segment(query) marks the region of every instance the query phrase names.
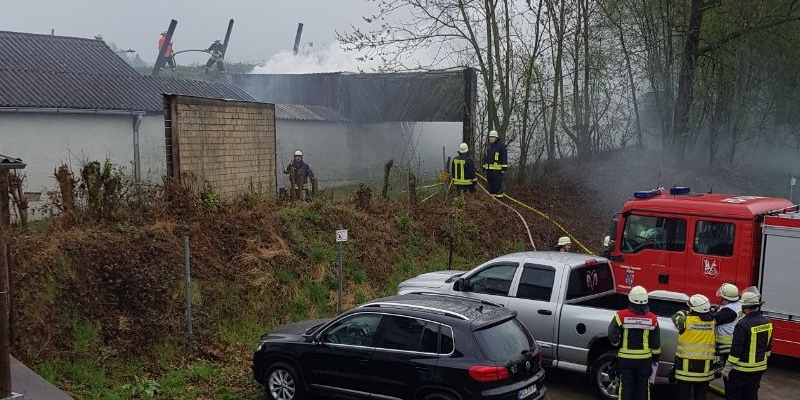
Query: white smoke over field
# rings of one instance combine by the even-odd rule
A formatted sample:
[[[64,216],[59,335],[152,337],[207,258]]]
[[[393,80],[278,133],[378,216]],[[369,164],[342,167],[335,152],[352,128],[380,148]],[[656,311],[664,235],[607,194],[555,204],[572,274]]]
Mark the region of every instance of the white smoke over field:
[[[259,74],[296,74],[338,72],[357,72],[370,71],[381,66],[378,61],[358,61],[359,54],[342,50],[337,43],[332,43],[326,47],[319,49],[314,48],[312,44],[306,45],[297,55],[290,50],[284,50],[277,53],[261,65],[254,68],[250,73]]]

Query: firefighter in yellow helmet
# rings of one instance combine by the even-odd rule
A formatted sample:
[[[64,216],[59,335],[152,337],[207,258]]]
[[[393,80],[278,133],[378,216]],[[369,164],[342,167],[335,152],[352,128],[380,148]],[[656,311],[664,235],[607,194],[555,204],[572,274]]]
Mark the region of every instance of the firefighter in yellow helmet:
[[[767,368],[767,364],[771,351],[773,327],[769,319],[763,315],[760,309],[763,303],[757,290],[753,288],[744,291],[741,295],[741,301],[742,311],[744,315],[734,328],[730,353],[722,374],[725,379],[725,395],[727,400],[757,400],[761,377]]]
[[[613,346],[618,347],[617,358],[617,370],[620,377],[619,400],[649,400],[649,384],[648,380],[653,368],[652,364],[658,362],[661,351],[660,340],[660,330],[656,315],[649,311],[648,304],[648,294],[645,288],[641,286],[634,286],[628,294],[629,304],[628,308],[617,312],[610,323],[608,330],[608,338]]]
[[[711,303],[705,295],[695,294],[689,298],[688,305],[689,311],[679,311],[671,317],[679,333],[674,365],[674,373],[677,384],[677,398],[681,400],[706,400],[709,384],[714,378],[715,334],[715,325],[714,318],[710,313]]]
[[[723,283],[716,293],[721,300],[721,306],[714,316],[716,327],[716,339],[717,353],[720,358],[721,365],[725,364],[730,350],[734,328],[743,315],[738,286],[729,283]]]
[[[556,247],[556,251],[563,252],[570,252],[571,250],[571,246],[572,244],[570,238],[567,236],[563,236],[558,239]]]
[[[469,154],[469,146],[465,143],[461,143],[459,147],[458,154],[452,161],[451,167],[452,185],[462,192],[476,193],[476,181],[477,181],[474,164]]]

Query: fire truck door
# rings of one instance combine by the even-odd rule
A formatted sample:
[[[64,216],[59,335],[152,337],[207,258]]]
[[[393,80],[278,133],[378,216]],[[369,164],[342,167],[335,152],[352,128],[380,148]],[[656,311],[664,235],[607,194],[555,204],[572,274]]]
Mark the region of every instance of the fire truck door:
[[[736,282],[736,276],[738,260],[734,255],[735,246],[738,241],[737,228],[739,221],[735,221],[705,217],[696,217],[691,219],[691,241],[686,252],[686,275],[684,292],[688,294],[701,293],[714,298],[716,290],[725,282]]]
[[[682,287],[683,269],[674,269],[671,265],[673,255],[685,246],[685,243],[681,244],[679,238],[686,237],[686,220],[653,214],[632,214],[626,217],[625,223],[621,237],[620,250],[621,260],[618,264],[618,272],[617,281],[618,289],[625,291],[636,285],[644,285],[649,291],[658,289],[680,291]],[[673,277],[674,272],[679,276]]]

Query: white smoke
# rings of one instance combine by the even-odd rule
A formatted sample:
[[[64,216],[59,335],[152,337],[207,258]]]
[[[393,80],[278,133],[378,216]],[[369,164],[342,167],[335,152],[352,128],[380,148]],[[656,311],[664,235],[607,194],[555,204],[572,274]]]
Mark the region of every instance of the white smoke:
[[[295,74],[337,72],[356,72],[369,71],[380,66],[378,62],[371,61],[365,62],[357,60],[358,54],[350,52],[345,52],[334,43],[322,49],[316,49],[310,44],[304,47],[297,55],[290,50],[282,50],[261,65],[254,68],[250,73],[257,74]]]

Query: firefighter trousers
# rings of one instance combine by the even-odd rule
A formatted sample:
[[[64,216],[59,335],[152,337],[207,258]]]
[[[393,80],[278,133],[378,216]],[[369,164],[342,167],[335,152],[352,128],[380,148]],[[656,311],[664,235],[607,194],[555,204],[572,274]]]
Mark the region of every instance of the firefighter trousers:
[[[618,359],[618,372],[620,377],[619,400],[649,400],[649,377],[652,371],[651,358],[640,360]]]
[[[486,172],[487,178],[487,184],[489,193],[493,195],[499,195],[503,193],[502,188],[503,173],[499,170],[489,170]]]
[[[729,375],[728,379],[725,383],[725,400],[758,400],[758,392],[763,371],[759,372],[744,372],[736,370],[732,370]]]
[[[708,391],[709,381],[699,382],[690,382],[679,380],[677,382],[677,399],[682,400],[706,400]]]

